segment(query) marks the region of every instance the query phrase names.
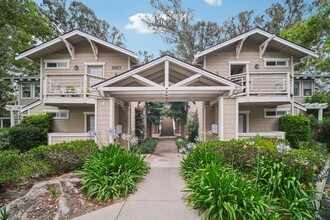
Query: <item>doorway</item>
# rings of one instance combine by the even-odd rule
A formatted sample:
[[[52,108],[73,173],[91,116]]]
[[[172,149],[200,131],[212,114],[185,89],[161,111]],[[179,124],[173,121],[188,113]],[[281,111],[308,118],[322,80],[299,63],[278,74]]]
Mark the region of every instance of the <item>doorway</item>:
[[[241,112],[240,110],[239,114],[238,131],[240,133],[248,133],[249,131],[249,113],[251,113],[247,111],[245,112]]]

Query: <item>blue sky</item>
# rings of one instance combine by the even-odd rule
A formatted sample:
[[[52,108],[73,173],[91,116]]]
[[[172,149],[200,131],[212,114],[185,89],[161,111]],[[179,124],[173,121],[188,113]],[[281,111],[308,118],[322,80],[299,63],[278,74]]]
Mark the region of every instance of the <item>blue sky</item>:
[[[126,47],[135,52],[142,50],[146,50],[153,54],[157,57],[160,49],[165,49],[169,48],[169,45],[163,43],[162,39],[158,35],[148,32],[139,21],[137,14],[146,14],[154,12],[149,4],[149,0],[80,0],[86,5],[93,10],[94,10],[98,17],[105,20],[120,29],[124,34],[126,38]],[[228,18],[235,15],[241,11],[248,10],[255,10],[257,14],[262,14],[266,8],[270,7],[272,3],[281,2],[281,0],[183,0],[184,8],[188,7],[194,10],[196,19],[201,19],[201,20],[218,22],[220,24]],[[34,0],[39,4],[42,0]],[[72,1],[68,0],[67,6]]]

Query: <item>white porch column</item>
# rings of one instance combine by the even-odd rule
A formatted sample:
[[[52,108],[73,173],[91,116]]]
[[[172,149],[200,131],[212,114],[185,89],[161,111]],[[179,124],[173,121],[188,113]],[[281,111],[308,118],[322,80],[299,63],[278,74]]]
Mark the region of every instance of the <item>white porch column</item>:
[[[318,109],[318,119],[319,121],[323,121],[323,109]]]
[[[14,110],[10,110],[10,125],[11,127],[15,126],[15,117]]]
[[[203,102],[203,107],[202,105],[203,113],[203,141],[206,141],[206,109],[205,102]]]
[[[127,134],[131,134],[132,129],[131,128],[131,102],[129,102],[127,108],[127,118],[128,116],[127,121]],[[129,151],[130,149],[130,143],[128,140],[127,145]]]
[[[111,97],[110,96],[109,106],[110,104],[109,109],[109,129],[114,130],[115,128],[115,102],[116,102],[115,98]],[[114,143],[114,139],[111,135],[109,138],[109,142],[112,143]]]
[[[224,98],[220,97],[219,96],[218,107],[218,128],[219,140],[224,140]]]

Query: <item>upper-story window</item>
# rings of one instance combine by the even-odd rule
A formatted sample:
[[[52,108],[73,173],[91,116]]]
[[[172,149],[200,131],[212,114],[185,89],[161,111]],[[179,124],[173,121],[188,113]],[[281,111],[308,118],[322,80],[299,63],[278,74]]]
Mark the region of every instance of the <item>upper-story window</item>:
[[[41,84],[38,83],[34,84],[34,98],[40,98],[40,85]]]
[[[22,83],[21,86],[21,98],[23,99],[27,99],[31,98],[32,92],[31,88],[31,84],[29,83]]]
[[[71,61],[67,60],[44,60],[45,64],[45,68],[48,69],[69,69],[69,62]]]
[[[294,82],[294,96],[300,96],[300,82]]]
[[[88,74],[95,76],[103,77],[103,66],[88,66],[87,73],[88,71]]]
[[[289,59],[284,59],[286,58],[280,59],[275,59],[268,58],[264,59],[264,66],[267,67],[288,67]]]
[[[310,81],[303,81],[303,96],[311,96],[312,94],[312,82]]]
[[[275,108],[273,109],[269,108],[265,108],[264,111],[264,117],[267,118],[278,118],[282,116],[287,115],[289,111],[288,109],[279,109]]]

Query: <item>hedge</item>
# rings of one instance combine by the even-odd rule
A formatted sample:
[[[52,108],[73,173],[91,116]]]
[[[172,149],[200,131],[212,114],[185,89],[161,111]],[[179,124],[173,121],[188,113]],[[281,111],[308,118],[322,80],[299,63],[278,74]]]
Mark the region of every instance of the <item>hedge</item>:
[[[286,134],[286,138],[290,143],[293,148],[298,148],[299,146],[299,142],[302,141],[310,141],[312,137],[310,121],[307,117],[303,116],[297,116],[287,115],[279,118],[279,129],[280,131],[284,131]]]
[[[0,182],[5,183],[19,183],[27,179],[35,178],[54,174],[58,174],[75,170],[81,168],[87,158],[97,152],[98,152],[98,145],[92,140],[83,141],[78,139],[77,141],[67,142],[46,146],[41,146],[24,153],[21,153],[17,150],[12,150],[0,151]]]
[[[139,144],[135,145],[132,146],[132,150],[135,151],[137,151],[142,154],[149,154],[153,153],[157,145],[158,141],[158,139],[154,138],[147,138]]]
[[[52,119],[53,117],[51,113],[45,113],[47,114],[34,115],[28,116],[24,118],[20,124],[9,129],[8,133],[8,137],[9,145],[11,149],[17,149],[23,152],[27,151],[38,146],[47,144],[47,133],[52,132]]]

